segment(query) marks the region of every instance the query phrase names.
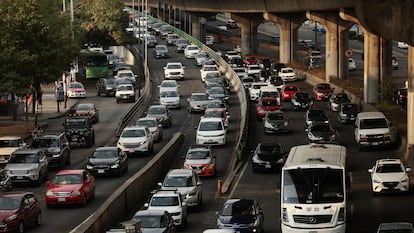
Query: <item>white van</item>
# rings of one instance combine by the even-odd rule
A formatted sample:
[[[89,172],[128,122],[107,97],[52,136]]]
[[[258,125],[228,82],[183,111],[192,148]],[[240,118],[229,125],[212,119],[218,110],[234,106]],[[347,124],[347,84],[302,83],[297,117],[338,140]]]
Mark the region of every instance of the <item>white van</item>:
[[[358,114],[355,123],[355,128],[354,132],[357,145],[360,150],[365,147],[374,146],[389,146],[395,141],[396,135],[395,130],[392,130],[391,123],[382,112],[362,112]]]

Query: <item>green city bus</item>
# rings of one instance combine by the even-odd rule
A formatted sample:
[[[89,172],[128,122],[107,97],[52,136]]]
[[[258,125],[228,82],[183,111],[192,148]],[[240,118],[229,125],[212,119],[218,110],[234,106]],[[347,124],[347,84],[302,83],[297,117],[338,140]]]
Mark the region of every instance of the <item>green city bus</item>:
[[[86,79],[91,79],[104,78],[108,77],[108,73],[109,67],[108,59],[106,54],[102,52],[85,52],[82,54],[83,66],[85,71],[85,75]]]

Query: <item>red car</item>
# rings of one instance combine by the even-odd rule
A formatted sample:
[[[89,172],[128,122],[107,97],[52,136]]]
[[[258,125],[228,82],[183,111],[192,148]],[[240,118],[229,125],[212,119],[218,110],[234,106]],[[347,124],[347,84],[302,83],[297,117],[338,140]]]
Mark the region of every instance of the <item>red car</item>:
[[[182,167],[184,169],[191,169],[195,170],[196,174],[199,176],[214,176],[216,173],[216,156],[212,153],[210,148],[209,146],[201,145],[202,146],[198,145],[196,146],[192,146],[189,148],[185,157],[185,160]]]
[[[25,232],[26,227],[34,225],[37,226],[42,223],[42,214],[40,205],[38,200],[35,196],[33,192],[6,192],[1,194],[0,195],[0,232]]]
[[[282,107],[280,103],[277,98],[271,97],[261,97],[263,98],[259,98],[257,103],[256,106],[256,118],[259,119],[263,119],[265,116],[267,112],[272,111],[281,110]]]
[[[48,208],[58,205],[73,204],[79,204],[85,206],[87,201],[93,199],[95,196],[95,181],[93,176],[86,170],[82,169],[77,170],[62,170],[56,173],[55,177],[52,182],[48,180],[46,183],[48,187],[45,196],[45,201]]]
[[[93,103],[80,103],[76,105],[75,105],[73,109],[73,114],[78,115],[82,115],[89,116],[93,123],[98,123],[99,121],[99,111]]]
[[[239,27],[238,23],[234,20],[233,19],[229,19],[227,23],[227,27],[230,28],[238,28]]]
[[[296,85],[288,84],[290,85],[284,85],[281,90],[281,95],[282,101],[290,101],[295,94],[300,91],[299,87]]]
[[[246,66],[253,65],[257,65],[258,63],[258,59],[254,56],[244,56],[243,61],[244,65]]]
[[[314,85],[313,92],[316,101],[317,100],[328,100],[331,96],[334,90],[330,85],[329,83],[319,83]]]

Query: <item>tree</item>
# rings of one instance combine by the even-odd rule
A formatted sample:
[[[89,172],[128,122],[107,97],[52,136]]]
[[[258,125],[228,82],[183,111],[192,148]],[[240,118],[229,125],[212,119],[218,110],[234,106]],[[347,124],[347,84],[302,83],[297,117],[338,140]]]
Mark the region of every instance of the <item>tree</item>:
[[[55,81],[62,73],[79,52],[79,47],[71,37],[71,30],[69,18],[61,12],[61,5],[55,0],[26,0],[22,1],[8,0],[2,0],[0,3],[0,38],[0,74],[0,95],[24,96],[32,93],[34,97],[39,96],[40,90],[40,84]],[[36,103],[36,98],[33,98],[33,107]]]
[[[85,30],[84,40],[87,43],[91,42],[100,44],[105,47],[109,45],[118,44],[128,44],[132,38],[125,30],[129,23],[128,14],[123,11],[124,3],[122,0],[84,0],[79,3],[76,19],[77,17],[80,21],[80,27]]]

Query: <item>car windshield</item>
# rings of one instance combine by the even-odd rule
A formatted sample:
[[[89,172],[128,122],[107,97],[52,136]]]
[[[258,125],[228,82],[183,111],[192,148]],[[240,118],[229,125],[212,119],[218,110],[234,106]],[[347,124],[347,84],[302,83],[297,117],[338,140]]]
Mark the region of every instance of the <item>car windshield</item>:
[[[284,91],[298,91],[298,87],[294,86],[286,86],[284,89]]]
[[[64,184],[81,184],[82,182],[82,175],[80,174],[57,174],[53,182],[53,184],[61,185]]]
[[[294,72],[293,69],[284,69],[280,71],[283,73],[293,73]]]
[[[330,90],[331,89],[329,84],[317,84],[317,89],[320,90]]]
[[[116,80],[114,79],[107,79],[107,84],[110,85],[115,85],[116,84]]]
[[[202,131],[208,131],[223,130],[223,126],[221,122],[222,121],[207,121],[205,122],[201,122],[200,127],[199,125],[199,130]]]
[[[208,111],[205,113],[205,117],[217,117],[221,118],[225,116],[223,115],[225,115],[223,111]]]
[[[112,158],[116,158],[118,157],[118,153],[117,150],[97,150],[99,151],[95,151],[91,157],[91,158],[108,159]]]
[[[84,118],[66,118],[66,127],[69,128],[76,128],[76,129],[80,128],[84,128],[88,123],[88,119]]]
[[[325,119],[326,117],[325,112],[322,110],[311,110],[313,111],[309,111],[308,116],[309,119],[323,119],[321,118]]]
[[[39,161],[37,155],[38,154],[14,154],[10,159],[8,162],[9,163],[38,163]]]
[[[210,89],[210,94],[220,94],[224,95],[224,89],[219,87],[214,87]]]
[[[17,147],[21,146],[19,144],[19,140],[0,140],[0,147]]]
[[[264,100],[266,101],[261,101],[261,105],[265,107],[275,106],[279,105],[278,104],[276,100]]]
[[[133,74],[129,72],[124,72],[123,73],[119,73],[118,72],[117,77],[123,78],[126,77],[133,77]]]
[[[82,110],[80,111],[87,110],[92,110],[94,109],[93,105],[81,104],[79,104],[76,108],[76,110]]]
[[[145,134],[145,130],[141,129],[127,129],[129,130],[124,130],[121,135],[121,137],[125,138],[138,137],[142,137],[146,136]]]
[[[225,204],[221,212],[221,215],[224,216],[233,216],[248,215],[252,215],[254,214],[254,210],[253,201],[243,200],[239,201],[237,201],[233,203],[231,203]]]
[[[205,68],[204,66],[204,71],[217,71],[218,70],[216,66],[206,66]]]
[[[379,233],[412,233],[414,232],[410,229],[404,229],[406,228],[402,229],[397,227],[396,228],[390,229],[383,229],[379,230]]]
[[[166,227],[165,224],[164,216],[162,215],[153,215],[143,216],[139,215],[141,216],[134,216],[133,219],[140,220],[141,229],[142,228],[164,228]]]
[[[157,127],[157,122],[156,120],[152,120],[148,119],[150,120],[138,120],[137,122],[137,126],[142,126],[153,127]]]
[[[402,168],[401,164],[397,163],[388,163],[386,164],[379,164],[376,169],[376,173],[399,173],[404,172]]]
[[[310,100],[310,95],[307,93],[296,93],[295,98],[298,100]]]
[[[178,93],[175,91],[164,91],[162,92],[161,92],[160,96],[163,97],[178,97]]]
[[[207,150],[198,150],[194,151],[189,151],[187,154],[187,159],[203,159],[210,158],[210,152]]]
[[[6,197],[2,196],[4,197],[0,197],[0,210],[14,210],[19,208],[20,206],[20,200],[16,197]]]
[[[343,104],[342,110],[344,113],[349,112],[355,112],[359,111],[359,109],[358,105],[354,104]]]
[[[192,95],[191,99],[195,101],[201,101],[208,100],[208,99],[207,95]]]
[[[316,131],[319,132],[330,132],[331,130],[330,126],[327,124],[315,124],[317,125],[312,125],[311,127],[311,131],[316,132]]]
[[[71,83],[70,86],[70,88],[83,88],[83,85],[79,83]]]
[[[299,168],[297,169],[284,170],[282,175],[284,186],[282,197],[284,203],[312,204],[329,203],[336,203],[344,201],[344,197],[343,170],[331,168]]]
[[[285,118],[283,114],[284,113],[269,113],[267,117],[269,120],[284,120]]]
[[[209,102],[207,106],[207,108],[225,108],[224,104],[220,102],[216,102],[212,101],[214,102]]]
[[[383,128],[387,128],[388,126],[387,122],[385,118],[378,118],[374,119],[362,119],[360,123],[360,129],[370,129]]]
[[[190,187],[195,185],[191,176],[167,176],[164,182],[163,186],[166,187]]]
[[[59,147],[59,140],[55,138],[35,138],[32,143],[31,147],[34,148],[44,148]]]
[[[133,87],[130,85],[121,85],[123,86],[118,86],[117,90],[120,91],[129,91],[133,90]]]
[[[151,206],[177,206],[180,204],[179,201],[178,196],[154,196],[151,201]]]
[[[157,115],[166,114],[166,109],[164,108],[157,107],[155,108],[149,108],[148,113],[151,114]]]
[[[177,64],[170,64],[172,65],[168,65],[167,68],[168,69],[181,69],[181,65]]]
[[[175,83],[171,82],[163,82],[161,85],[161,87],[176,87],[177,85]]]

